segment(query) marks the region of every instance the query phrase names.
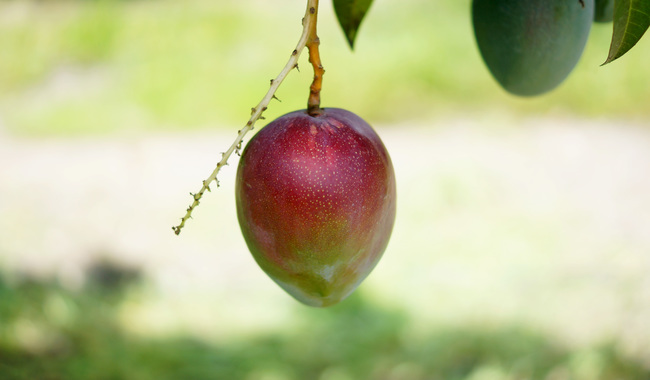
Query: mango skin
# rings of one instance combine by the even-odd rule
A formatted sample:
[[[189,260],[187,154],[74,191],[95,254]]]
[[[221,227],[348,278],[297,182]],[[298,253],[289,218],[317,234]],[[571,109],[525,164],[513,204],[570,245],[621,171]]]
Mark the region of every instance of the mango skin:
[[[491,73],[504,89],[513,94],[521,96],[536,96],[552,90],[564,81],[579,61],[587,41],[594,15],[594,0],[472,0],[472,16],[475,35],[480,52]]]
[[[595,0],[595,6],[594,21],[600,23],[607,23],[613,21],[614,5],[614,0]]]
[[[261,129],[246,146],[239,163],[236,179],[236,204],[238,218],[243,236],[256,262],[277,284],[296,299],[307,305],[321,307],[336,304],[353,292],[375,267],[386,249],[394,223],[396,210],[396,187],[394,170],[388,152],[377,134],[364,120],[349,111],[333,108],[325,108],[320,116],[312,117],[304,111],[296,111],[282,116]]]

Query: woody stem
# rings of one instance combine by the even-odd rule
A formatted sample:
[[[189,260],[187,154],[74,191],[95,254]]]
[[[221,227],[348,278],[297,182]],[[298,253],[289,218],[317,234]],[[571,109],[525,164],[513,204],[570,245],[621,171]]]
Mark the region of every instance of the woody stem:
[[[320,94],[322,86],[322,79],[325,72],[321,62],[319,50],[320,41],[317,32],[318,0],[315,0],[313,6],[308,11],[314,19],[314,22],[310,24],[310,27],[308,31],[308,38],[306,46],[309,52],[309,62],[312,64],[314,73],[313,81],[310,87],[310,92],[308,102],[307,112],[312,116],[317,116],[321,113],[320,104]]]

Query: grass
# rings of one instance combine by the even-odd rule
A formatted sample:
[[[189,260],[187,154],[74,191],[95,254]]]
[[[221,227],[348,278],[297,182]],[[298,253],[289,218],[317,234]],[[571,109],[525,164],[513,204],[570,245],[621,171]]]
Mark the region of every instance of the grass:
[[[250,108],[260,100],[270,79],[277,74],[297,41],[303,9],[294,2],[270,3],[256,1],[219,3],[197,0],[180,3],[165,1],[36,2],[16,1],[0,3],[0,49],[5,52],[0,62],[0,110],[4,126],[14,133],[29,135],[70,135],[104,133],[134,129],[162,130],[244,124]],[[337,25],[329,3],[324,3],[320,20],[321,49],[326,70],[323,105],[345,107],[375,122],[394,122],[469,113],[478,117],[486,113],[523,114],[564,114],[591,117],[620,118],[646,118],[650,113],[645,101],[650,93],[650,73],[645,64],[650,56],[645,39],[623,59],[600,69],[607,51],[611,25],[594,25],[591,40],[579,65],[566,83],[549,95],[531,99],[518,99],[507,94],[493,81],[481,60],[472,35],[468,1],[441,0],[434,2],[413,0],[409,2],[376,1],[361,29],[355,52],[350,52]],[[293,72],[278,94],[283,101],[272,105],[267,115],[268,119],[304,106],[310,77],[308,65],[303,57],[302,73]]]
[[[117,317],[124,299],[130,293],[143,291],[143,279],[133,272],[100,265],[83,289],[72,291],[53,281],[0,277],[0,370],[4,380],[43,379],[53,380],[118,379],[124,380],[171,379],[322,379],[326,380],[365,379],[396,379],[403,380],[434,379],[457,380],[560,379],[587,380],[646,379],[650,373],[638,363],[620,353],[613,344],[572,351],[524,326],[437,326],[415,336],[410,330],[408,317],[398,310],[381,307],[358,294],[342,304],[325,311],[300,307],[293,310],[295,321],[290,332],[274,333],[232,340],[214,340],[178,334],[161,337],[138,336],[125,331]]]

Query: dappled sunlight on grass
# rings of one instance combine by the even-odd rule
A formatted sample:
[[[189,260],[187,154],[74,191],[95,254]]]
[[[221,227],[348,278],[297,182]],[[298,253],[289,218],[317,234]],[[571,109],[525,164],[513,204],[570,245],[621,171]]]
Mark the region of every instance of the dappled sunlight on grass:
[[[90,275],[83,290],[71,291],[54,281],[37,281],[27,278],[15,278],[8,283],[4,276],[0,277],[0,308],[3,320],[0,326],[0,369],[5,380],[114,378],[125,379],[302,379],[383,379],[410,380],[440,378],[451,380],[510,379],[572,379],[579,380],[640,379],[647,374],[641,365],[623,355],[611,344],[575,351],[571,351],[528,328],[515,326],[432,325],[421,331],[412,331],[408,316],[396,309],[388,309],[374,304],[358,293],[339,305],[326,310],[305,308],[297,305],[291,308],[292,326],[285,331],[237,337],[222,338],[189,336],[172,332],[164,336],[128,335],[115,316],[123,303],[124,292],[133,292],[143,285],[142,280],[126,280],[119,268],[103,265],[104,276]]]

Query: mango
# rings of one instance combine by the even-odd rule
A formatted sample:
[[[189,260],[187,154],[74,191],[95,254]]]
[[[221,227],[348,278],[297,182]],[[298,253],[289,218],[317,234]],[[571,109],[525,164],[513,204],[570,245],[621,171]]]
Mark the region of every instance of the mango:
[[[476,40],[483,59],[491,73],[504,89],[513,94],[521,96],[536,96],[552,90],[562,83],[575,67],[581,56],[587,41],[594,16],[594,0],[472,0],[472,19]]]
[[[314,117],[305,110],[295,111],[278,118],[261,129],[246,146],[239,163],[236,181],[236,201],[238,218],[243,236],[253,257],[264,272],[283,289],[297,300],[309,306],[322,307],[333,305],[347,297],[370,273],[377,264],[386,249],[395,220],[396,206],[396,185],[394,171],[390,157],[382,141],[370,125],[352,112],[336,108],[324,108]]]

